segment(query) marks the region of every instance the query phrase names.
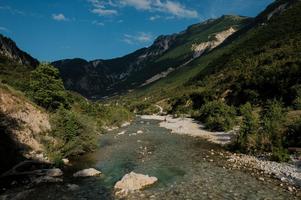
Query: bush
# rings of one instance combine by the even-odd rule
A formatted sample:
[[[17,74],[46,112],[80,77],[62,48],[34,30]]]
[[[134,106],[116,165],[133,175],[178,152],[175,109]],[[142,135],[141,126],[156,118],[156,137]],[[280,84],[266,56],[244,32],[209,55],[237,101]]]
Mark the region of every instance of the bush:
[[[53,145],[48,148],[54,155],[61,155],[62,157],[79,154],[93,150],[96,146],[97,142],[97,129],[94,119],[88,117],[65,109],[61,106],[53,116],[51,121],[52,123],[52,130],[51,134],[56,138],[57,142]]]
[[[291,147],[301,147],[301,116],[300,118],[288,126],[288,128],[286,138],[286,146]]]
[[[268,101],[262,113],[262,123],[263,133],[267,135],[270,140],[272,149],[275,148],[282,148],[283,146],[285,127],[284,122],[285,124],[285,113],[281,102],[274,100],[272,101]]]
[[[230,130],[234,127],[235,123],[236,113],[235,108],[232,107],[220,101],[212,101],[203,105],[200,110],[200,114],[198,117],[199,120],[205,123],[206,128],[207,128],[214,131],[226,131]]]
[[[135,102],[129,106],[130,111],[140,115],[147,114],[154,114],[159,112],[160,111],[159,108],[158,108],[154,105],[149,102],[143,101],[141,102]]]
[[[66,92],[62,81],[59,75],[59,71],[55,68],[48,64],[40,64],[36,69],[32,71],[30,79],[29,87],[27,93],[34,102],[48,110],[53,111],[57,109],[61,106],[68,108],[70,107]]]
[[[175,97],[169,100],[170,108],[170,110],[168,112],[171,114],[189,114],[192,110],[192,102],[189,96],[185,95],[179,97]]]
[[[240,127],[239,134],[237,140],[237,144],[242,151],[246,152],[254,152],[256,149],[257,145],[259,126],[260,128],[259,121],[259,116],[254,112],[251,104],[250,103],[246,103],[246,104],[240,107],[240,112],[242,117],[242,121]]]
[[[289,156],[288,151],[281,147],[282,148],[274,148],[272,152],[271,159],[271,160],[279,162],[285,162],[289,161],[290,157]]]

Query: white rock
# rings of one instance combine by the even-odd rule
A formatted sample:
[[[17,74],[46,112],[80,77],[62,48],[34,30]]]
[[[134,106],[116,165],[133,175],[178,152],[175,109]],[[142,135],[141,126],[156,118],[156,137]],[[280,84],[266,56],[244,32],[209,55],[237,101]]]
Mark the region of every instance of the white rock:
[[[124,135],[125,133],[125,131],[123,131],[117,134],[118,135]]]
[[[282,182],[286,182],[286,178],[285,177],[281,177],[280,179]]]
[[[142,130],[138,130],[137,133],[138,134],[142,134],[144,132]]]
[[[121,180],[116,183],[114,187],[117,191],[115,194],[115,195],[120,196],[125,196],[130,192],[137,191],[135,190],[140,190],[144,188],[157,182],[159,180],[155,177],[151,177],[147,175],[140,174],[134,173],[136,172],[132,172],[130,173],[125,175]]]
[[[102,173],[101,172],[93,168],[88,168],[90,169],[85,169],[77,172],[74,174],[72,175],[75,177],[87,177],[98,176]]]
[[[55,169],[51,169],[47,170],[46,175],[46,176],[53,177],[58,177],[63,175],[63,174],[62,170],[58,169],[59,168],[53,168]]]
[[[62,160],[64,164],[65,165],[69,165],[70,163],[69,159],[65,158],[63,159]]]
[[[126,122],[122,124],[121,127],[125,127],[130,125],[130,122]]]

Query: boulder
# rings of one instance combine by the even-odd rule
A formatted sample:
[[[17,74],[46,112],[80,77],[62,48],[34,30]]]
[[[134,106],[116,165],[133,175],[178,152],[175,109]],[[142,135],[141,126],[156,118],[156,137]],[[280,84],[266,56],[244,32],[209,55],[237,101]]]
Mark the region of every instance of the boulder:
[[[69,159],[65,158],[63,160],[62,158],[62,162],[65,164],[63,165],[69,165],[70,163]]]
[[[55,168],[53,169],[51,169],[47,170],[46,175],[46,176],[51,177],[58,177],[63,175],[63,173],[61,169]]]
[[[116,183],[114,187],[117,191],[115,194],[115,195],[120,196],[125,196],[130,192],[137,191],[135,190],[140,190],[148,186],[152,185],[158,181],[159,180],[155,177],[151,177],[147,175],[140,174],[134,173],[136,172],[132,172],[130,173],[125,175],[121,180]]]
[[[87,177],[98,176],[102,173],[101,172],[93,168],[88,168],[90,169],[85,169],[77,172],[74,174],[72,175],[75,177]]]

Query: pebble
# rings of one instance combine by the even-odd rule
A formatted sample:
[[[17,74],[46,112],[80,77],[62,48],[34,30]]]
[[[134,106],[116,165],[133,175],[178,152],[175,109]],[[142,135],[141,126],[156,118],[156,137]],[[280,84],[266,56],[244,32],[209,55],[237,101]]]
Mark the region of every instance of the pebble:
[[[265,181],[266,180],[262,177],[259,177],[260,182],[261,181]]]

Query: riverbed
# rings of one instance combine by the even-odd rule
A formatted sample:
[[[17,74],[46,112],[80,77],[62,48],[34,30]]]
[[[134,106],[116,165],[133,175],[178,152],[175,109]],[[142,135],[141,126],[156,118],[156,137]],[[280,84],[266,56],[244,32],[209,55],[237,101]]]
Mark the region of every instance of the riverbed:
[[[17,188],[13,192],[16,196],[19,192],[20,199],[51,200],[67,200],[71,199],[80,200],[89,199],[93,200],[106,199],[114,199],[114,184],[126,174],[132,171],[157,177],[159,181],[154,185],[143,190],[129,195],[127,199],[235,199],[300,199],[300,193],[296,192],[290,192],[285,188],[280,186],[280,182],[272,178],[264,176],[260,177],[245,170],[239,169],[229,168],[226,153],[221,146],[207,141],[201,138],[172,133],[167,129],[159,126],[160,121],[148,119],[143,119],[139,117],[130,125],[117,130],[111,131],[101,137],[99,141],[99,147],[97,151],[71,160],[72,167],[65,171],[64,180],[62,183],[47,183],[32,187],[25,187]],[[101,177],[81,178],[73,178],[72,173],[82,169],[94,167],[102,172]],[[70,189],[70,183],[80,186],[75,189]],[[7,192],[7,199],[13,195],[9,192]],[[1,199],[5,199],[4,195]]]

